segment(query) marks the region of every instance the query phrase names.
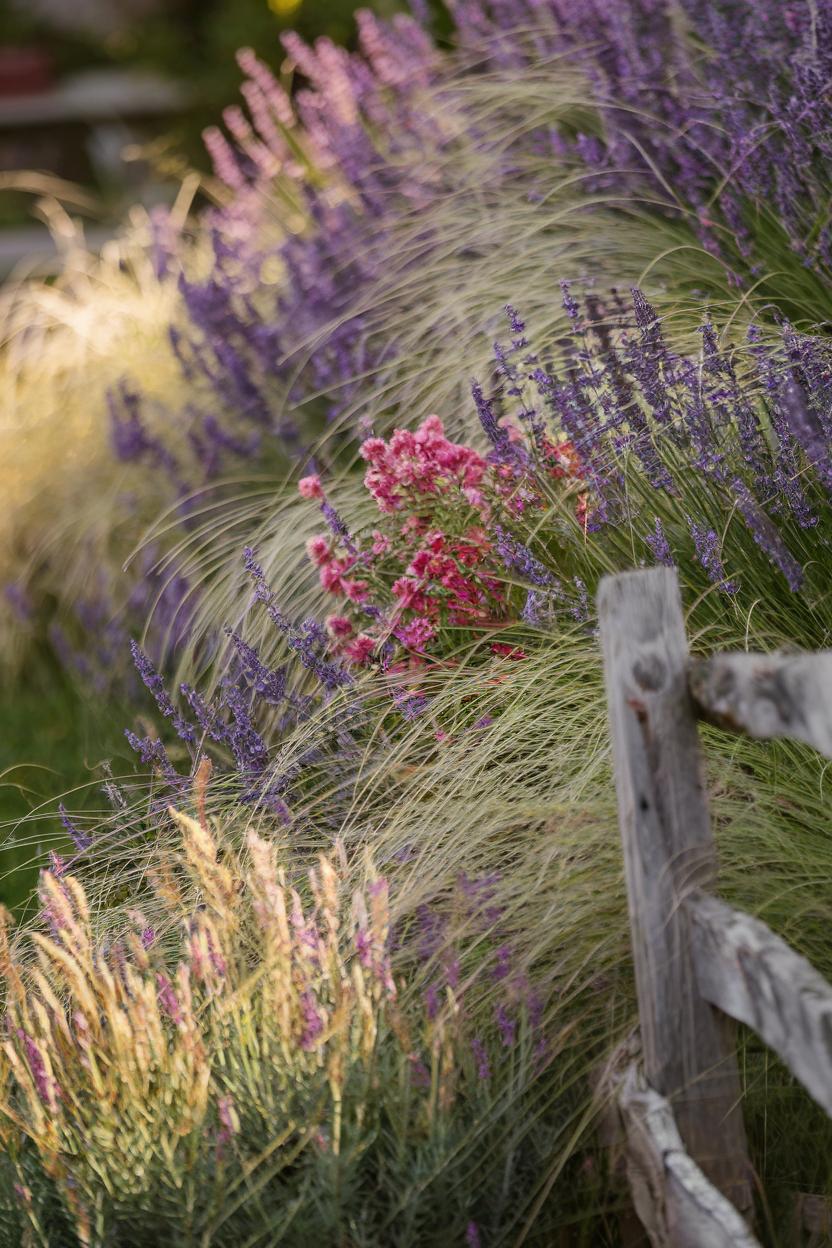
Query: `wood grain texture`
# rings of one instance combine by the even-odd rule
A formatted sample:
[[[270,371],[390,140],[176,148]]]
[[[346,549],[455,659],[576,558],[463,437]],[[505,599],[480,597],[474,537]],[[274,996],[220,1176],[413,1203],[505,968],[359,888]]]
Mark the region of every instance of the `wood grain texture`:
[[[807,743],[832,758],[832,651],[795,655],[764,655],[740,652],[722,654],[691,664],[689,678],[690,693],[704,717],[721,726],[757,738],[790,737]]]
[[[698,984],[703,996],[727,1015],[750,1026],[778,1054],[822,1108],[832,1117],[832,987],[817,971],[762,922],[711,896],[693,896],[687,904],[691,917],[691,937]]]
[[[832,1201],[826,1196],[804,1193],[796,1195],[793,1225],[794,1244],[799,1244],[806,1248],[827,1248],[832,1239]]]
[[[709,1181],[685,1150],[669,1102],[647,1085],[637,1065],[633,1064],[625,1074],[619,1096],[619,1104],[627,1139],[628,1168],[635,1207],[654,1248],[761,1248],[737,1210]]]
[[[703,786],[696,724],[687,684],[688,653],[676,575],[672,569],[656,568],[607,578],[601,582],[598,603],[627,890],[645,1071],[651,1087],[670,1100],[685,1148],[709,1179],[743,1211],[752,1208],[752,1195],[732,1025],[702,998],[696,980],[690,945],[689,918],[682,902],[692,891],[712,888],[717,867]]]

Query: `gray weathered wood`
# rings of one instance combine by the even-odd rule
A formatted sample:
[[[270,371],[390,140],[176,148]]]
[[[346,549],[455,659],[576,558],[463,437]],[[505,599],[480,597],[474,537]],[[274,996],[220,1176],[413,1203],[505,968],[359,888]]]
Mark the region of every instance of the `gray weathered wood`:
[[[805,1193],[796,1195],[793,1225],[794,1244],[802,1244],[804,1248],[821,1248],[829,1245],[832,1234],[832,1201],[826,1196]]]
[[[694,896],[686,903],[690,913],[692,945],[699,988],[705,998],[729,1016],[752,1027],[780,1057],[826,1112],[832,1116],[832,988],[804,957],[797,954],[762,922],[709,895]]]
[[[712,1182],[743,1211],[752,1208],[752,1195],[732,1025],[700,996],[693,967],[687,913],[682,903],[693,889],[708,889],[714,882],[716,864],[702,779],[696,725],[687,685],[688,654],[677,581],[672,569],[656,568],[605,578],[600,584],[598,604],[623,848],[645,1070],[651,1087],[670,1099],[684,1145]]]
[[[607,1177],[616,1196],[618,1241],[622,1248],[648,1248],[649,1242],[643,1223],[636,1213],[634,1204],[623,1204],[624,1191],[632,1198],[632,1189],[628,1175],[626,1134],[619,1099],[623,1078],[630,1065],[640,1060],[642,1048],[637,1028],[609,1054],[604,1063],[591,1072],[590,1081],[597,1112],[596,1142],[605,1153]]]
[[[626,1132],[628,1169],[635,1207],[654,1248],[759,1248],[759,1244],[736,1209],[708,1180],[685,1150],[669,1102],[647,1086],[635,1063],[626,1071],[619,1096],[619,1104]]]
[[[795,655],[763,655],[739,652],[722,654],[692,664],[689,675],[691,693],[703,716],[723,727],[758,738],[790,737],[807,743],[832,758],[832,651]]]

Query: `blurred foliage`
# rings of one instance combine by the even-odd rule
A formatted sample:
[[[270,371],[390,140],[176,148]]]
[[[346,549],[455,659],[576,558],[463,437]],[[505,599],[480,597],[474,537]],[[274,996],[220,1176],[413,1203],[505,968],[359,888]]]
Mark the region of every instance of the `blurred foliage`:
[[[355,36],[354,10],[359,6],[356,0],[175,0],[161,4],[155,13],[99,37],[53,28],[26,9],[13,7],[8,0],[0,0],[0,45],[36,45],[48,49],[57,76],[103,66],[133,67],[156,71],[183,83],[191,93],[191,107],[175,122],[163,145],[166,155],[175,154],[200,170],[209,168],[200,137],[204,127],[216,123],[223,108],[237,99],[241,75],[234,56],[239,47],[252,47],[271,67],[278,67],[282,58],[280,32],[292,28],[309,41],[323,35],[350,46]],[[364,6],[386,16],[408,7],[406,0],[365,0]]]
[[[0,852],[0,903],[16,911],[32,896],[37,876],[45,861],[41,835],[59,852],[71,852],[69,837],[63,845],[55,841],[57,797],[70,791],[73,809],[87,810],[101,808],[102,763],[111,761],[116,774],[127,768],[129,751],[121,731],[130,718],[127,708],[82,696],[45,650],[28,665],[27,678],[3,691],[2,706],[3,730],[0,739],[0,826],[5,844]],[[7,834],[25,816],[36,818],[11,841]]]

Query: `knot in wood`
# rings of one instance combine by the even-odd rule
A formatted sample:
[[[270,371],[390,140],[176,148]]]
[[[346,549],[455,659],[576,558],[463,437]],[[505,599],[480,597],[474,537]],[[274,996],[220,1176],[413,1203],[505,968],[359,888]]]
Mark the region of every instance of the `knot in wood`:
[[[665,662],[657,652],[648,652],[636,658],[632,670],[633,678],[638,687],[647,692],[655,692],[662,688],[665,682],[667,671]]]
[[[778,669],[763,670],[758,674],[754,683],[756,695],[760,701],[759,708],[763,722],[766,726],[766,731],[772,734],[779,728],[790,725],[798,719],[798,708],[795,703],[794,692]]]

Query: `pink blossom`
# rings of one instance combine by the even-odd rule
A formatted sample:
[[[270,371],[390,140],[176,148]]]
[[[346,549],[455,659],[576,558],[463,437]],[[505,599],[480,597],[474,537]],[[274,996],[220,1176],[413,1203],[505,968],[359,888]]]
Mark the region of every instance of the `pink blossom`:
[[[387,447],[384,439],[377,437],[370,437],[363,442],[359,449],[359,453],[368,463],[379,463],[386,455]]]
[[[416,442],[420,444],[424,444],[444,439],[444,426],[439,416],[435,414],[430,414],[424,421],[415,435]]]
[[[395,596],[400,599],[402,606],[406,608],[412,605],[418,594],[420,594],[420,584],[411,577],[404,576],[397,579],[392,586],[392,591]]]
[[[349,637],[353,631],[353,627],[351,621],[343,615],[332,615],[326,619],[326,627],[332,636],[339,639]]]
[[[396,635],[403,645],[411,649],[422,650],[435,635],[435,629],[429,620],[423,616],[418,616],[406,624],[396,629]]]
[[[369,587],[367,582],[359,579],[343,579],[341,583],[343,591],[349,600],[358,603],[366,601],[369,591]]]
[[[398,457],[405,455],[412,456],[416,454],[418,445],[416,437],[411,431],[402,429],[396,429],[390,439],[389,448],[391,456]]]
[[[298,491],[301,497],[308,499],[324,498],[320,477],[316,474],[312,474],[301,478],[298,483]]]
[[[335,593],[339,593],[343,592],[343,584],[339,568],[333,563],[320,566],[319,575],[320,582],[323,588],[329,592]]]
[[[372,534],[373,541],[372,546],[372,554],[377,556],[385,554],[390,550],[391,544],[390,538],[382,533],[378,530],[374,530]]]
[[[354,662],[361,664],[366,663],[374,651],[376,644],[375,640],[367,634],[360,634],[345,645],[344,650],[345,655]]]
[[[425,577],[432,560],[431,552],[426,550],[422,550],[417,552],[407,569],[413,576],[421,578]]]
[[[329,542],[325,537],[319,535],[309,539],[307,543],[307,552],[311,560],[318,566],[330,561],[332,557],[332,553]]]
[[[375,499],[381,511],[389,513],[395,511],[401,504],[395,493],[396,482],[391,474],[376,468],[370,468],[365,475],[364,484],[368,491]]]

